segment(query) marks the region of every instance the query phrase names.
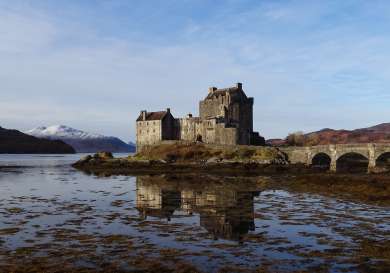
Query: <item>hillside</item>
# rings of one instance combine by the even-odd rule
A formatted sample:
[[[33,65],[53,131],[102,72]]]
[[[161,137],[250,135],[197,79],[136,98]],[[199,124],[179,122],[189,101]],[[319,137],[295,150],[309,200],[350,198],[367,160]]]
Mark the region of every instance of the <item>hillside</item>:
[[[135,145],[128,144],[119,139],[119,138],[97,134],[93,134],[80,130],[76,129],[63,125],[53,125],[55,126],[44,127],[40,127],[24,132],[27,134],[40,138],[45,139],[56,140],[60,140],[72,146],[77,152],[82,153],[92,153],[102,151],[117,153],[123,152],[124,153],[135,152]]]
[[[57,141],[51,140],[41,139],[28,135],[16,130],[10,130],[0,127],[0,153],[5,154],[5,153],[10,154],[68,154],[75,153],[75,151],[72,147],[61,141]]]
[[[307,134],[297,133],[291,134],[283,140],[277,139],[268,140],[267,143],[274,146],[291,145],[304,146],[317,145],[338,144],[361,143],[390,143],[390,123],[385,123],[377,125],[371,127],[352,130],[337,130],[326,128],[319,131],[313,132]]]

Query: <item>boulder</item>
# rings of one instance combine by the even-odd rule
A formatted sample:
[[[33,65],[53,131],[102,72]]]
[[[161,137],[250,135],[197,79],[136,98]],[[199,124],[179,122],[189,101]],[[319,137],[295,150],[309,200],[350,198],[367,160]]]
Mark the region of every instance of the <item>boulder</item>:
[[[104,159],[102,160],[112,159],[114,158],[111,152],[100,152],[96,153],[93,157],[96,159]]]
[[[221,158],[217,157],[213,157],[209,158],[206,162],[206,164],[210,164],[217,163],[221,162]]]
[[[88,156],[85,156],[79,160],[82,162],[89,162],[93,157],[90,155],[86,155]]]

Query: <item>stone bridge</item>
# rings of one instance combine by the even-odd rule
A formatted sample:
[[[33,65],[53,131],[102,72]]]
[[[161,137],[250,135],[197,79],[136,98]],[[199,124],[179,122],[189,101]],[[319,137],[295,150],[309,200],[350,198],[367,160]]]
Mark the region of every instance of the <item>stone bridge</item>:
[[[377,166],[379,161],[384,159],[387,160],[390,158],[390,143],[371,143],[367,144],[347,144],[325,145],[306,147],[289,147],[279,149],[287,154],[291,163],[303,163],[307,165],[312,165],[319,157],[328,159],[330,171],[336,171],[341,158],[351,155],[360,155],[362,159],[368,160],[368,172],[373,171]]]

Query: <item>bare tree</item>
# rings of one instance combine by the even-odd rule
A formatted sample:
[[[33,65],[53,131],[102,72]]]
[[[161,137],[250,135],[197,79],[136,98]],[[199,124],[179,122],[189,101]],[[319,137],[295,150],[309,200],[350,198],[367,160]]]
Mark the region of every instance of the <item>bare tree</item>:
[[[299,131],[296,132],[292,133],[291,133],[287,136],[286,141],[288,145],[295,146],[304,146],[305,142],[305,137],[303,132]]]

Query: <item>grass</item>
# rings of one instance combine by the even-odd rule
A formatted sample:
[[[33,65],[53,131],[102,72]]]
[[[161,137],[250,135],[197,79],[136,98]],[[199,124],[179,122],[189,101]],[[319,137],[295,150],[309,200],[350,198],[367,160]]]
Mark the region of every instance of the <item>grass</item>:
[[[197,143],[177,143],[175,144],[164,144],[153,146],[145,147],[132,158],[136,159],[163,160],[170,162],[203,161],[213,158],[217,160],[234,160],[238,161],[263,160],[271,160],[283,157],[277,149],[269,147],[232,146],[228,146],[224,147],[220,146],[215,146]]]

